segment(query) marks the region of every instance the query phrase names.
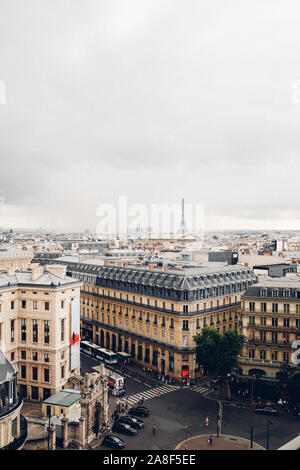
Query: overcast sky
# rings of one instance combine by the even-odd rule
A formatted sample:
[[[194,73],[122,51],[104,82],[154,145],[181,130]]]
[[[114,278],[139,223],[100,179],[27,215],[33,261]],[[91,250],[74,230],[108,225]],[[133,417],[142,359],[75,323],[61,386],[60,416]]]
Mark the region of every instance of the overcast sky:
[[[184,196],[187,203],[205,205],[205,229],[244,229],[252,228],[299,229],[300,111],[300,6],[298,0],[209,0],[0,0],[0,79],[6,90],[6,104],[0,104],[0,196],[5,196],[5,203],[0,206],[0,226],[44,227],[59,230],[95,230],[97,225],[96,210],[100,203],[117,203],[119,195],[127,195],[129,204],[176,203]]]

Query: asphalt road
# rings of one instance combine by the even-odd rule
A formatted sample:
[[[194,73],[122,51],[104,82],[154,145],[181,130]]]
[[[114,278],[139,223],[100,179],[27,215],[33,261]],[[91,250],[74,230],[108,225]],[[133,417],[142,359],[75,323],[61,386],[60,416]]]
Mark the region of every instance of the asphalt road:
[[[217,425],[218,403],[213,400],[205,398],[202,394],[195,392],[187,388],[172,391],[161,396],[145,400],[144,405],[151,410],[150,417],[144,418],[145,428],[139,431],[137,436],[126,436],[118,434],[126,443],[126,449],[131,450],[143,449],[148,450],[173,450],[177,444],[186,438],[205,433],[216,433]],[[278,416],[270,417],[263,415],[257,415],[253,413],[254,425],[254,441],[266,448],[266,439],[267,419],[271,419],[273,423],[270,427],[269,440],[269,449],[276,449],[295,437],[300,433],[300,418],[283,413]],[[223,403],[222,433],[250,439],[250,410]],[[127,396],[149,391],[150,387],[130,377],[125,377]],[[92,366],[100,364],[99,362],[82,354],[81,368],[83,372],[90,371]],[[156,437],[152,435],[152,426],[155,422],[157,429]],[[209,426],[204,425],[206,416],[210,419]],[[116,398],[110,397],[111,406],[113,407]]]

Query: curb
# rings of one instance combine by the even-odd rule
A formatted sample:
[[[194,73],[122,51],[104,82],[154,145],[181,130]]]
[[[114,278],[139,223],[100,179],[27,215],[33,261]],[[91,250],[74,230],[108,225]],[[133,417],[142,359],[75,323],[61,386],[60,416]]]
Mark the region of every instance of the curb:
[[[197,438],[203,437],[207,437],[207,438],[211,435],[209,434],[200,434],[202,435],[197,435],[182,441],[176,446],[174,450],[179,450],[179,447],[183,444],[189,441],[193,440]],[[241,441],[249,443],[250,446],[250,441],[249,440],[238,436],[235,436],[223,434],[219,437],[223,437],[221,436],[231,439],[237,439]],[[249,450],[266,450],[266,449],[255,442],[254,441],[254,445],[258,448],[256,449],[252,449],[249,447],[248,451]],[[214,435],[217,440],[218,438],[215,434],[211,434]],[[198,450],[202,450],[204,449],[200,449]]]

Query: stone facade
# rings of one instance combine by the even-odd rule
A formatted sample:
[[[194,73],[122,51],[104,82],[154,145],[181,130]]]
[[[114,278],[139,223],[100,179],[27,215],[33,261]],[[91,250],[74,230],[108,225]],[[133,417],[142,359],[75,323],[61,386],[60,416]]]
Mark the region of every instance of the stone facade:
[[[179,380],[193,379],[201,370],[196,361],[195,347],[193,337],[205,326],[217,328],[222,334],[227,329],[240,329],[239,311],[240,307],[240,297],[257,279],[250,269],[239,266],[230,266],[219,263],[183,263],[179,265],[170,263],[166,266],[159,267],[152,263],[147,266],[96,266],[92,264],[76,263],[67,263],[67,273],[82,280],[83,284],[81,292],[81,336],[107,349],[130,353],[133,360],[160,373],[165,373]]]
[[[71,325],[72,308],[76,301],[79,302],[80,294],[80,282],[65,275],[65,269],[61,266],[57,267],[52,266],[45,269],[37,265],[32,265],[30,269],[13,273],[4,272],[0,273],[0,348],[11,363],[17,365],[19,370],[18,380],[24,397],[33,400],[42,400],[57,392],[65,385],[71,374],[71,366],[70,355],[72,338]]]
[[[23,404],[22,398],[19,396],[17,386],[17,368],[11,365],[0,350],[0,449],[8,449],[10,448],[16,450],[23,446],[27,436],[27,424],[25,419],[21,415],[21,411]]]
[[[109,424],[108,413],[108,381],[105,375],[104,365],[101,365],[100,372],[87,373],[84,377],[77,375],[73,375],[68,382],[68,387],[78,388],[81,392],[81,398],[80,402],[81,408],[81,416],[77,425],[66,418],[62,418],[63,432],[63,446],[67,448],[71,440],[77,440],[82,447],[87,447],[94,439],[101,439],[104,435],[104,428]]]
[[[264,282],[255,285],[249,288],[247,292],[242,296],[241,318],[242,322],[242,332],[247,339],[246,343],[239,360],[240,366],[244,374],[248,375],[255,371],[269,377],[275,378],[280,369],[283,364],[287,364],[294,368],[293,358],[294,348],[292,348],[293,342],[299,338],[297,331],[300,327],[300,282],[299,278],[284,277],[282,278],[270,278]]]

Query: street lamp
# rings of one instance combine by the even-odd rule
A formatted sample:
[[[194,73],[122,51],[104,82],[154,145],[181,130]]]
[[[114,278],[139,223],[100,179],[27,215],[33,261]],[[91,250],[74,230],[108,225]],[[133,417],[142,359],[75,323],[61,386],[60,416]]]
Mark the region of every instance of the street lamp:
[[[251,423],[251,427],[250,431],[251,435],[251,444],[250,446],[252,450],[253,446],[253,390],[254,380],[256,380],[256,376],[254,375],[252,375],[251,380],[251,405],[250,409]]]
[[[49,406],[47,412],[48,410],[48,419],[49,417],[48,426],[48,450],[50,450],[50,432],[51,418],[53,414],[53,410],[51,406]]]
[[[187,432],[188,428],[186,424],[184,424],[185,438],[186,441],[187,439]]]
[[[267,439],[266,450],[269,450],[269,426],[273,424],[274,424],[274,422],[268,419],[267,422]]]
[[[217,418],[217,437],[220,437],[221,428],[222,424],[222,420],[223,408],[221,400],[219,403],[219,408]]]

